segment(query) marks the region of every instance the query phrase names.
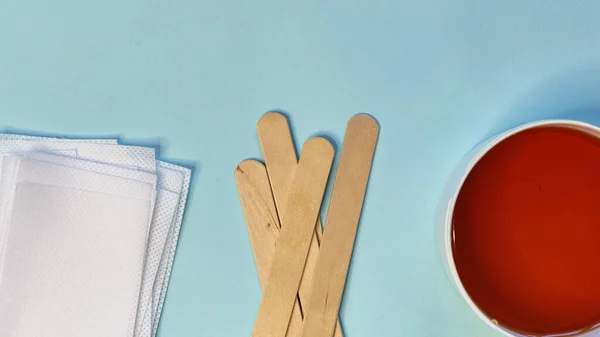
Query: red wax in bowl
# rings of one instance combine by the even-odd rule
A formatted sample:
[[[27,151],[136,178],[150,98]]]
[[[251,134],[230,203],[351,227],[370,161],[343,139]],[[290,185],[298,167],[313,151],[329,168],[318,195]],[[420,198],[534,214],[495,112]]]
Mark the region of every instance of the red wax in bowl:
[[[600,322],[600,141],[595,137],[573,129],[557,127],[539,127],[520,132],[504,140],[488,152],[476,165],[468,176],[459,193],[453,217],[453,253],[460,280],[475,304],[491,319],[510,330],[535,335],[566,334],[589,328]]]

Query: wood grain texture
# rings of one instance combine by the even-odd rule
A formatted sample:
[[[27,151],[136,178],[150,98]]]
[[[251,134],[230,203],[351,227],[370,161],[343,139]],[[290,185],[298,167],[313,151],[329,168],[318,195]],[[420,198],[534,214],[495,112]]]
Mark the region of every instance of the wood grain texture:
[[[264,290],[266,288],[268,275],[272,259],[275,252],[276,242],[281,228],[266,169],[262,163],[254,160],[246,160],[239,164],[234,174],[247,227],[261,284]],[[294,305],[286,337],[298,337],[301,331],[302,322],[303,318],[299,302]]]
[[[362,114],[352,117],[348,124],[344,140],[329,207],[308,305],[304,307],[304,320],[302,330],[302,337],[332,337],[338,315],[357,230],[379,131],[378,123],[370,116]]]
[[[316,221],[320,209],[334,154],[333,146],[326,140],[318,137],[310,139],[305,143],[290,189],[290,194],[286,201],[286,205],[279,213],[281,229],[276,245],[268,278],[254,328],[253,337],[285,337],[297,295]]]
[[[297,165],[297,156],[287,118],[282,114],[274,112],[269,112],[261,117],[257,124],[257,130],[271,185],[272,190],[278,210],[284,207],[287,198]],[[322,227],[320,218],[318,217],[315,228],[315,232],[310,247],[304,271],[302,277],[299,289],[299,295],[300,307],[307,304],[318,255],[322,232]],[[296,336],[300,334],[300,327],[294,321],[292,316],[288,330],[288,336]],[[335,331],[333,337],[343,337],[341,325],[338,319]]]

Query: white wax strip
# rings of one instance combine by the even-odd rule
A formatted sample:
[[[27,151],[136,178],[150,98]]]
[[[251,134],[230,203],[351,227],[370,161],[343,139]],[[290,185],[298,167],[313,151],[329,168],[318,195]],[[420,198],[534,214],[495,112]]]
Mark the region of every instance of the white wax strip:
[[[150,305],[152,301],[152,292],[157,274],[161,256],[164,249],[167,236],[170,227],[173,222],[175,213],[180,195],[166,190],[158,190],[154,212],[149,230],[148,246],[146,255],[136,322],[136,336],[141,328],[142,320],[144,315],[152,317],[153,313]],[[99,163],[43,153],[34,153],[36,152],[25,155],[29,158],[76,168],[89,170],[95,172],[104,173],[146,182],[156,184],[157,176],[151,173]],[[168,176],[174,174],[164,169],[159,169],[159,174],[165,179],[173,178]],[[151,319],[148,318],[147,325],[151,327]],[[174,173],[180,176],[179,172]]]
[[[169,231],[174,222],[175,214],[179,200],[179,195],[159,188],[157,195],[156,205],[151,225],[146,256],[145,268],[142,281],[140,297],[136,322],[136,336],[139,336],[144,331],[151,331],[152,318],[155,314],[152,308],[153,291],[159,268],[160,260],[164,250]]]
[[[88,193],[115,197],[149,202],[145,235],[140,262],[136,267],[127,271],[129,276],[137,281],[137,293],[128,322],[127,336],[142,337],[151,337],[156,335],[169,280],[190,182],[191,170],[178,166],[156,161],[154,149],[116,145],[116,140],[104,139],[97,140],[91,139],[76,140],[0,134],[0,297],[6,285],[14,280],[13,250],[17,247],[12,241],[19,232],[12,231],[13,219],[21,215],[15,212],[17,203],[26,202],[37,212],[39,207],[28,200],[17,200],[25,186],[31,185],[41,195],[45,189],[63,191],[50,193],[62,193],[69,197]],[[12,332],[15,336],[27,335],[31,333],[36,320],[30,321],[33,316],[20,316],[17,321],[23,323]],[[69,212],[71,208],[56,204],[55,206]],[[52,329],[43,332],[45,336],[52,336]],[[47,224],[55,220],[50,218],[44,218]],[[41,230],[40,226],[33,226],[34,230]],[[35,309],[29,308],[24,315]],[[4,332],[0,325],[0,336]],[[9,282],[2,285],[3,279]],[[80,314],[85,315],[84,309]]]
[[[136,336],[142,329],[142,324],[146,325],[145,331],[151,331],[152,318],[155,313],[152,309],[152,292],[157,275],[160,261],[170,228],[173,224],[175,212],[179,202],[179,193],[171,192],[165,189],[159,189],[150,230],[144,271],[136,327]],[[55,163],[67,166],[120,176],[132,179],[150,182],[156,181],[156,175],[145,172],[103,164],[43,153],[33,153],[26,154],[26,158]],[[160,177],[160,186],[168,188],[181,189],[183,182],[182,173],[164,168],[159,168],[157,173]]]
[[[153,261],[158,261],[158,265],[157,272],[152,284],[152,288],[150,294],[152,299],[144,310],[139,327],[139,332],[136,336],[146,337],[155,335],[156,331],[155,324],[160,316],[160,311],[168,283],[168,277],[172,264],[171,251],[175,249],[179,227],[181,225],[182,213],[181,205],[185,203],[183,194],[187,194],[187,188],[189,185],[189,170],[173,165],[158,161],[157,162],[159,180],[158,185],[162,190],[171,192],[176,194],[176,207],[173,220],[167,225],[163,223],[154,230],[161,233],[157,238],[161,238],[165,235],[165,241],[156,240],[149,243],[149,256],[152,256]]]
[[[98,195],[104,197],[110,193],[124,196],[126,200],[137,200],[134,198],[141,198],[146,202],[147,212],[150,212],[150,206],[153,202],[153,188],[151,184],[105,175],[68,168],[29,159],[22,159],[17,177],[20,186],[25,183],[32,182],[59,186],[64,185],[71,188],[88,190],[84,192],[75,190],[66,190],[71,194],[84,194],[88,191],[99,191]],[[145,221],[138,222],[137,239],[128,240],[131,246],[136,246],[136,240],[142,248],[139,252],[138,264],[136,268],[126,268],[131,279],[137,279],[137,285],[134,281],[132,292],[135,296],[134,304],[128,304],[137,312],[137,295],[139,295],[139,283],[141,271],[146,242],[148,214],[145,214]],[[11,255],[14,250],[10,249],[12,240],[15,236],[14,227],[10,226],[8,233],[6,259],[4,264],[2,281],[11,274]],[[45,325],[50,323],[43,320],[45,334],[52,333],[52,325]],[[65,211],[76,210],[76,207],[65,207]],[[45,202],[55,202],[56,198],[47,198]],[[19,215],[12,211],[11,220]],[[48,217],[44,217],[45,221],[53,221]],[[129,271],[139,269],[138,273],[133,273]],[[32,316],[25,321],[31,322]],[[14,201],[16,206],[18,194]],[[72,261],[67,258],[64,263]],[[2,291],[6,284],[2,283]],[[133,322],[135,322],[135,314],[133,314]],[[80,240],[83,244],[87,240]],[[133,323],[130,328],[133,332]],[[18,335],[19,331],[12,332]],[[42,307],[48,303],[43,302]],[[107,211],[112,214],[112,209]],[[19,234],[19,228],[15,233]],[[35,305],[31,310],[35,311]],[[22,326],[16,329],[24,329]],[[95,204],[91,208],[97,207]],[[40,301],[45,300],[41,297]],[[35,209],[39,208],[37,204]],[[53,207],[59,209],[62,207]],[[32,332],[28,331],[26,335]],[[9,281],[13,279],[9,277]]]
[[[158,162],[158,191],[163,195],[158,197],[150,230],[146,260],[136,326],[137,330],[136,336],[151,336],[156,334],[152,332],[154,320],[158,324],[159,303],[163,301],[168,283],[167,273],[171,270],[173,256],[176,246],[178,232],[185,206],[185,200],[179,200],[182,192],[186,193],[189,186],[190,170],[162,162]],[[28,153],[26,157],[60,164],[68,166],[89,169],[93,171],[114,174],[118,176],[144,180],[141,176],[148,175],[148,173],[96,163],[88,163],[84,166],[83,161],[45,153]],[[167,236],[169,244],[167,245]]]
[[[77,337],[130,336],[133,332],[138,300],[141,268],[145,249],[147,216],[150,208],[149,201],[78,190],[74,190],[29,183],[21,183],[17,186],[9,230],[4,267],[0,281],[0,335],[15,337],[43,336],[52,337]]]
[[[155,313],[153,318],[151,336],[156,336],[159,322],[166,295],[169,282],[178,240],[186,206],[191,179],[191,170],[183,167],[160,161],[156,161],[158,169],[164,169],[179,173],[184,178],[180,181],[175,179],[164,179],[163,181],[159,175],[159,185],[169,190],[172,189],[180,188],[179,199],[179,203],[176,212],[174,222],[171,227],[169,232],[165,249],[161,258],[158,275],[156,282],[155,301],[153,301],[153,309]]]

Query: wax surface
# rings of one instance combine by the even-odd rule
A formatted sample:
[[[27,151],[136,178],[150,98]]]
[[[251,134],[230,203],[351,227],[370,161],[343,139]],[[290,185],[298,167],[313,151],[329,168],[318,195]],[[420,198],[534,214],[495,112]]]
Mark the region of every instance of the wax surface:
[[[470,296],[482,311],[505,327],[534,335],[563,334],[587,328],[600,322],[600,142],[591,136],[572,129],[553,127],[543,127],[528,130],[506,139],[484,156],[471,172],[459,194],[453,219],[454,257],[460,278]]]

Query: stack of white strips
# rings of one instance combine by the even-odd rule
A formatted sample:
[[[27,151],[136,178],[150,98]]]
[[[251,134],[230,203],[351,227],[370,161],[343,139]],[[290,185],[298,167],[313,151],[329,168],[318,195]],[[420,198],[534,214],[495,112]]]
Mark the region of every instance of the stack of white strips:
[[[0,135],[0,336],[7,337],[105,337],[155,336],[167,288],[190,182],[190,173],[188,169],[155,160],[155,149],[120,145],[114,140],[71,140],[11,135]]]

